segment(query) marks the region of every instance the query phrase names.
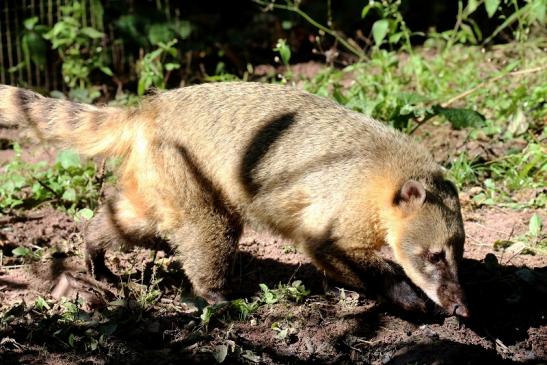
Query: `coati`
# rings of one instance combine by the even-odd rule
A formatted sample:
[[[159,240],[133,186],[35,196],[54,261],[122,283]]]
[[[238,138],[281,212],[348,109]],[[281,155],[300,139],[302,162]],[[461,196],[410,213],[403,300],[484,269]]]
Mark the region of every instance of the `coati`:
[[[298,243],[318,267],[337,280],[356,288],[372,290],[406,309],[423,311],[425,303],[414,288],[413,283],[449,314],[469,316],[458,279],[458,264],[463,255],[464,231],[456,187],[443,177],[443,170],[426,150],[407,136],[367,116],[354,112],[331,101],[290,87],[246,82],[227,82],[186,87],[152,95],[135,108],[99,107],[43,97],[31,91],[0,85],[0,123],[27,124],[42,137],[75,149],[88,156],[119,156],[122,161],[117,195],[102,207],[89,226],[86,242],[86,264],[96,277],[109,272],[104,262],[105,249],[117,242],[135,243],[164,238],[174,247],[196,292],[211,302],[222,300],[227,290],[227,277],[244,222],[259,225]],[[396,263],[380,257],[377,251],[384,243],[392,247]]]

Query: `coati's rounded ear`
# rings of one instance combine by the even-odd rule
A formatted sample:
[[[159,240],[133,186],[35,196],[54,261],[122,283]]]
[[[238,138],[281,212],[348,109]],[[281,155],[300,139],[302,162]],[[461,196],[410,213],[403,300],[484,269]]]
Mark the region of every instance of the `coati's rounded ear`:
[[[407,180],[403,185],[399,193],[397,201],[398,205],[403,206],[406,208],[417,208],[421,206],[424,202],[426,197],[426,191],[424,186],[421,182],[414,180]]]

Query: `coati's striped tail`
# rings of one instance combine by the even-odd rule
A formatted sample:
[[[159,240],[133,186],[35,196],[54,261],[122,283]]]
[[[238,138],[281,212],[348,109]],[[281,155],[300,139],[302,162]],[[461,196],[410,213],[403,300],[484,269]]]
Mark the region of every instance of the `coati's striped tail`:
[[[134,116],[136,114],[134,110],[112,107],[98,107],[59,99],[47,98],[28,90],[4,85],[0,85],[0,124],[9,125],[16,125],[30,128],[42,139],[55,142],[78,151],[85,155],[119,156],[128,153],[136,132]]]

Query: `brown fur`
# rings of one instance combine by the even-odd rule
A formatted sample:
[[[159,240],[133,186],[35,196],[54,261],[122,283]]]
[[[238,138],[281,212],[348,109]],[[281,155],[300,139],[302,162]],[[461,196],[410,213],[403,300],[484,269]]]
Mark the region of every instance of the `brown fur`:
[[[443,177],[443,172],[427,151],[406,136],[370,118],[342,107],[329,100],[287,87],[252,83],[218,83],[183,88],[152,96],[135,109],[103,108],[44,98],[30,91],[0,85],[0,122],[27,124],[43,138],[60,142],[87,155],[119,156],[123,159],[118,196],[105,205],[94,219],[88,234],[88,266],[97,275],[108,271],[103,261],[105,249],[120,242],[128,244],[165,239],[177,250],[185,271],[198,294],[217,301],[226,290],[226,279],[243,223],[264,227],[298,242],[318,266],[337,279],[355,287],[375,290],[407,309],[423,309],[424,304],[404,274],[446,310],[467,315],[460,286],[457,281],[457,264],[463,252],[463,229],[456,191]],[[393,248],[398,265],[380,258],[376,249],[387,243]],[[444,254],[441,264],[427,261]]]

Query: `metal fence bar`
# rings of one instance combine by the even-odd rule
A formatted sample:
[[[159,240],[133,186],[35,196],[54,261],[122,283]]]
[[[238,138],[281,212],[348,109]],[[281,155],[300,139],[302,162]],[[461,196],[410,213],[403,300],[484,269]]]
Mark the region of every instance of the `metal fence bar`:
[[[10,22],[9,11],[9,6],[7,2],[5,2],[4,12],[5,18],[5,22],[6,26],[5,30],[7,50],[8,68],[7,72],[9,77],[10,84],[14,84],[14,80],[13,73],[9,71],[14,66],[13,53],[11,32],[9,26]]]
[[[1,13],[0,15],[0,82],[3,84],[7,83],[6,82],[5,72],[4,70],[5,66],[4,61],[5,63],[3,48],[4,50],[4,43],[2,39],[2,35],[4,34],[3,27],[3,23],[1,17]]]
[[[16,59],[15,66],[17,69],[17,76],[19,83],[24,79],[23,76],[22,62],[24,62],[22,52],[21,38],[20,35],[21,34],[20,27],[18,12],[19,9],[15,8],[16,9],[12,9],[13,13],[13,17],[15,25],[15,32],[14,36],[15,50]],[[24,2],[23,5],[24,7]]]

